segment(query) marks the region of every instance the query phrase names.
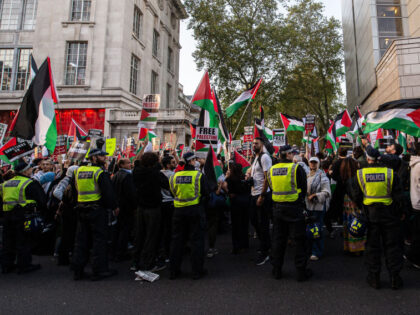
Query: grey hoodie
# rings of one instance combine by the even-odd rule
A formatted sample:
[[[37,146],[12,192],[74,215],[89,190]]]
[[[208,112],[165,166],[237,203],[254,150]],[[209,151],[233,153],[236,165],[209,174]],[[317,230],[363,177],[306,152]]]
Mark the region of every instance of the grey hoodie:
[[[420,211],[420,156],[411,156],[410,163],[410,165],[409,163],[411,169],[410,174],[410,196],[413,209],[416,210]]]

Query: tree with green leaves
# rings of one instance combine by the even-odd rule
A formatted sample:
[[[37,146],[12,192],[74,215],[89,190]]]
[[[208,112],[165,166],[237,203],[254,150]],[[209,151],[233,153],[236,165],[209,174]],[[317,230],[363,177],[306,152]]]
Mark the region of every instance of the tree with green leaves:
[[[266,124],[272,127],[281,127],[279,112],[284,112],[301,118],[309,113],[316,115],[320,135],[328,129],[329,120],[340,110],[342,70],[342,44],[339,21],[323,16],[323,5],[314,0],[302,0],[294,1],[293,5],[286,5],[285,1],[265,0],[186,0],[185,5],[190,15],[189,27],[193,30],[198,46],[193,56],[199,69],[208,69],[214,85],[219,93],[223,107],[227,107],[244,89],[249,89],[261,76],[265,79],[252,105],[253,115],[258,116],[258,105],[263,104],[266,114]],[[243,107],[230,120],[230,127],[237,126],[244,109]],[[240,130],[249,123],[247,118],[240,124]],[[287,14],[280,13],[282,5]]]

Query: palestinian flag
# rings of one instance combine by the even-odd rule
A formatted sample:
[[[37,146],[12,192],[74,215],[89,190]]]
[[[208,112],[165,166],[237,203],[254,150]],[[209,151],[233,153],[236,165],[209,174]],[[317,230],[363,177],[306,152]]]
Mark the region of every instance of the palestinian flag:
[[[286,132],[291,131],[300,131],[304,132],[305,130],[303,120],[297,118],[289,115],[280,113],[280,116],[284,127]]]
[[[219,115],[218,136],[218,139],[222,142],[220,143],[225,143],[228,139],[229,135],[228,131],[222,112],[221,106],[217,95],[215,91],[213,89],[213,99],[214,105],[217,109],[217,111]]]
[[[415,137],[420,137],[420,99],[406,99],[402,100],[394,101],[381,105],[377,111],[371,112],[366,115],[364,134],[369,133],[380,128],[387,129],[395,129]]]
[[[254,129],[254,139],[257,137],[263,138],[264,146],[271,156],[274,152],[274,148],[268,137],[269,136],[270,136],[272,141],[273,135],[272,130],[269,129],[269,133],[265,130],[261,129],[261,123],[260,119],[256,118],[255,120]]]
[[[242,165],[242,170],[243,174],[246,174],[247,170],[251,167],[251,164],[247,161],[245,157],[236,151],[234,151],[233,154],[233,159],[235,163]]]
[[[204,173],[206,176],[210,191],[214,191],[217,189],[219,180],[223,175],[223,170],[212,147],[210,147],[207,156],[204,166]]]
[[[197,125],[192,123],[190,123],[190,130],[192,139],[195,139],[196,137],[196,129]]]
[[[146,141],[146,139],[148,135],[149,132],[147,127],[146,129],[144,126],[140,126],[139,131],[139,135],[138,137],[140,141]]]
[[[176,152],[179,158],[182,158],[184,147],[186,145],[182,144],[179,144],[176,149]]]
[[[335,118],[335,129],[336,137],[339,137],[346,134],[350,129],[352,125],[352,121],[349,114],[347,110],[346,110],[341,113]]]
[[[266,127],[265,128],[264,117],[264,112],[262,106],[260,106],[261,117],[258,121],[256,118],[256,123],[258,128],[263,131],[264,134],[269,141],[272,141],[273,139],[273,132],[270,128]]]
[[[8,164],[14,165],[19,163],[18,159],[13,162],[10,161],[4,152],[5,150],[17,145],[18,143],[17,138],[14,137],[10,139],[0,148],[0,159],[4,162]]]
[[[356,118],[353,122],[349,132],[354,136],[363,133],[364,122],[364,118],[360,111],[359,107],[357,105],[356,108],[353,114],[353,115]]]
[[[333,152],[333,148],[330,142],[330,141],[327,140],[326,143],[325,148],[327,152],[331,155],[332,155],[334,151]]]
[[[152,139],[157,137],[157,135],[154,131],[150,130],[148,130],[148,138],[150,142]]]
[[[246,105],[254,99],[263,79],[261,78],[260,78],[257,83],[253,85],[250,89],[245,91],[236,99],[234,101],[230,106],[226,108],[226,116],[229,118],[234,115],[235,112],[245,105]]]
[[[336,152],[337,150],[336,139],[335,126],[335,122],[332,122],[329,128],[326,136],[327,144],[326,148],[329,149],[327,146],[328,146],[328,142],[331,148],[332,152]]]
[[[150,129],[154,129],[156,125],[158,119],[160,102],[160,95],[150,94],[152,95],[145,95],[145,96],[143,100],[142,108],[140,116],[140,123],[143,123],[146,127]]]
[[[379,148],[379,140],[384,138],[384,133],[382,129],[380,128],[370,133],[370,141],[373,147],[377,149]]]
[[[217,107],[215,107],[213,100],[213,96],[210,84],[208,72],[206,71],[191,101],[195,105],[207,111],[209,118],[209,125],[205,127],[213,127],[218,128],[218,118]]]
[[[83,140],[83,137],[87,137],[88,136],[88,132],[84,129],[72,118],[68,133],[68,137],[73,137],[73,141],[79,140]]]
[[[41,66],[38,73],[30,85],[23,99],[15,125],[15,128],[11,131],[11,136],[17,137],[28,140],[32,140],[37,145],[44,145],[48,149],[50,153],[54,152],[57,140],[57,133],[55,111],[55,105],[58,104],[58,98],[53,78],[49,56]]]
[[[196,140],[195,143],[195,151],[198,152],[207,152],[209,151],[209,147],[213,147],[210,145],[209,146],[202,142],[198,140]]]
[[[397,143],[401,145],[403,148],[403,154],[406,154],[407,152],[407,139],[406,134],[397,130],[396,133],[396,137]]]

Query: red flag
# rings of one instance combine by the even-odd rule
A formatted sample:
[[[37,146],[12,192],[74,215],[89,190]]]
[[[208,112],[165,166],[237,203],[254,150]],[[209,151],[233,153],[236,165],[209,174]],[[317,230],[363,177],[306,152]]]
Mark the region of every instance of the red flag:
[[[139,140],[144,141],[145,141],[148,135],[148,129],[143,127],[140,127],[139,132]]]

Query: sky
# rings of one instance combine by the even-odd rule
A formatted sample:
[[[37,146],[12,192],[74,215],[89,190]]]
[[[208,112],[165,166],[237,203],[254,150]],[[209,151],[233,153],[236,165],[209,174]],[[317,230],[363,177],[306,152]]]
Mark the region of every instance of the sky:
[[[180,54],[180,83],[184,86],[184,95],[192,95],[194,92],[203,74],[203,71],[199,72],[192,56],[196,46],[196,43],[192,35],[192,30],[187,29],[188,20],[183,20],[185,21],[181,21],[180,40],[182,48]],[[324,4],[325,10],[325,14],[328,16],[333,16],[341,21],[341,0],[320,0]]]

